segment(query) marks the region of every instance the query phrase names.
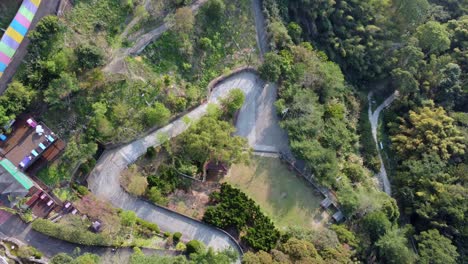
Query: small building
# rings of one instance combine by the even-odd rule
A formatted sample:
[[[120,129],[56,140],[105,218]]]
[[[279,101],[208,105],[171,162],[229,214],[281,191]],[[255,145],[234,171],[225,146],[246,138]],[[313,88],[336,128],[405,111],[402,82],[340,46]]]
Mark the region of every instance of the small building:
[[[333,214],[332,218],[338,223],[342,221],[344,217],[343,213],[339,210],[334,214]]]
[[[17,167],[7,159],[2,159],[0,162],[0,201],[1,205],[12,208],[21,200],[29,194],[31,189],[35,186],[34,182],[28,177],[17,169]]]
[[[97,233],[101,231],[102,224],[100,224],[102,223],[98,221],[94,221],[90,227],[90,230],[95,233]]]
[[[322,200],[320,204],[322,208],[327,209],[331,206],[329,205],[332,205],[332,200],[327,197],[323,200]]]

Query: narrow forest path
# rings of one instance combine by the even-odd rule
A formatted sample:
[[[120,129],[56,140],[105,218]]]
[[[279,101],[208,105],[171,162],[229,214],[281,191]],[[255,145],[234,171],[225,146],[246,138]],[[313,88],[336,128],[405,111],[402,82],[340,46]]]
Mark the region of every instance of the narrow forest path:
[[[125,58],[130,55],[137,55],[141,53],[148,45],[157,39],[165,32],[173,26],[167,22],[165,22],[146,33],[138,37],[132,47],[126,48],[122,48],[118,50],[114,53],[110,62],[102,69],[106,72],[115,73],[122,73],[126,70],[125,63]],[[208,1],[206,0],[196,0],[190,7],[193,13],[196,14],[202,5]],[[122,38],[124,38],[130,29],[130,24],[137,24],[141,18],[134,18],[126,28],[121,35]]]
[[[369,120],[371,124],[372,135],[374,139],[376,146],[378,154],[379,159],[381,163],[380,172],[376,175],[381,185],[384,192],[391,196],[391,184],[390,184],[382,157],[378,139],[377,134],[377,130],[378,126],[379,118],[381,111],[391,105],[392,102],[396,99],[398,95],[398,91],[396,91],[387,98],[378,106],[374,112],[372,112],[372,96],[373,94],[371,90],[367,96],[368,100],[368,114]]]

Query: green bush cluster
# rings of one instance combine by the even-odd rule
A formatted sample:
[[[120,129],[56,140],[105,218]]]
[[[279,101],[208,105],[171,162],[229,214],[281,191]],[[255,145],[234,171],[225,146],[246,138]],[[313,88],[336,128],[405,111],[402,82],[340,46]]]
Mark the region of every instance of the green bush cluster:
[[[205,245],[201,242],[197,240],[190,240],[186,245],[186,253],[190,255],[190,254],[195,253],[199,253],[205,250]]]
[[[221,228],[227,230],[234,228],[240,233],[246,233],[242,238],[249,246],[257,250],[263,250],[267,251],[273,248],[279,238],[280,234],[273,224],[272,220],[262,213],[259,206],[250,198],[238,189],[234,188],[230,184],[222,183],[220,191],[211,195],[212,202],[216,205],[208,207],[203,217],[203,221]]]
[[[178,232],[175,232],[173,235],[174,242],[177,243],[179,240],[180,242],[181,236],[182,238],[182,233]]]
[[[66,241],[78,244],[89,246],[116,246],[112,239],[101,234],[96,234],[86,230],[80,230],[75,228],[71,226],[67,226],[54,223],[49,220],[43,219],[36,219],[32,224],[32,228],[37,231],[46,235]]]
[[[152,232],[159,233],[160,231],[159,226],[156,224],[145,220],[137,217],[136,224],[142,227],[143,228],[150,230]]]

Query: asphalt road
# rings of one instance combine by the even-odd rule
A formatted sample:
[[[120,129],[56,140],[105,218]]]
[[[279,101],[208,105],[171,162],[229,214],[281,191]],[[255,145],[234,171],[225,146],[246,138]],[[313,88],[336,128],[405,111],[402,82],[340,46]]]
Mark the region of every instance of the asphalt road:
[[[238,249],[237,243],[230,237],[221,231],[187,217],[152,204],[131,196],[120,187],[119,177],[122,171],[145,153],[148,147],[161,145],[157,135],[163,134],[171,138],[177,136],[187,129],[189,125],[185,123],[183,119],[197,120],[207,113],[207,104],[202,104],[185,116],[150,134],[127,145],[106,152],[99,161],[88,179],[89,187],[94,194],[109,201],[116,206],[128,210],[134,210],[139,217],[158,224],[162,230],[172,232],[180,231],[186,239],[196,239],[215,249],[223,249],[229,247]],[[208,103],[218,103],[219,98],[227,95],[229,91],[238,88],[246,94],[246,101],[239,114],[236,125],[238,135],[246,137],[254,150],[267,151],[289,151],[287,135],[278,125],[278,120],[273,103],[276,99],[277,88],[276,84],[268,84],[264,82],[255,74],[251,72],[245,71],[234,74],[216,86],[208,99]],[[261,56],[268,50],[265,26],[260,1],[253,0],[253,8],[256,19],[257,39]],[[148,42],[157,38],[163,31],[167,30],[167,26],[164,25],[150,32],[151,34],[139,40],[130,53],[138,53]]]
[[[98,162],[95,168],[88,179],[89,187],[94,194],[99,197],[109,201],[115,206],[128,210],[134,210],[139,217],[158,224],[162,230],[172,232],[180,231],[183,235],[184,239],[196,239],[215,249],[219,250],[230,247],[238,249],[238,245],[231,237],[217,229],[179,214],[143,201],[128,194],[121,187],[119,181],[119,177],[123,169],[137,160],[137,158],[144,154],[149,146],[157,146],[161,144],[158,139],[158,135],[164,134],[170,138],[177,136],[186,130],[190,125],[183,121],[187,119],[193,121],[197,120],[207,113],[208,103],[218,103],[220,98],[228,94],[230,90],[238,88],[242,90],[248,98],[259,98],[263,89],[263,82],[259,80],[256,74],[246,71],[234,74],[216,86],[208,100],[208,102],[196,108],[183,117],[152,133],[127,145],[106,152]],[[248,99],[255,101],[255,99]]]
[[[398,92],[396,91],[387,98],[378,106],[374,112],[372,112],[372,108],[371,104],[372,100],[372,92],[369,92],[368,97],[369,106],[368,111],[368,115],[371,126],[372,134],[377,147],[378,155],[381,165],[379,173],[376,175],[383,189],[387,194],[391,196],[391,185],[389,181],[383,160],[381,155],[381,151],[378,140],[377,135],[377,130],[380,112],[387,107],[397,98]]]

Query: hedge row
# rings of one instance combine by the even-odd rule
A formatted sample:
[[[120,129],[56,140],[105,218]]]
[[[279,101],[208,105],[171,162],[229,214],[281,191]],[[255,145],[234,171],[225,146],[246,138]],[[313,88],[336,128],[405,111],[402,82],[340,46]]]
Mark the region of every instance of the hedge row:
[[[54,223],[48,220],[44,219],[36,219],[32,224],[32,228],[37,231],[46,235],[62,240],[78,244],[90,246],[115,246],[111,239],[101,234],[96,234],[86,230],[82,230],[74,228],[70,226],[66,226]]]

